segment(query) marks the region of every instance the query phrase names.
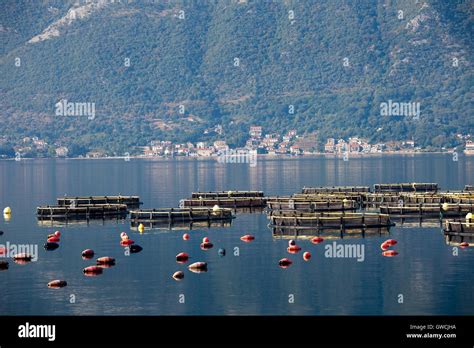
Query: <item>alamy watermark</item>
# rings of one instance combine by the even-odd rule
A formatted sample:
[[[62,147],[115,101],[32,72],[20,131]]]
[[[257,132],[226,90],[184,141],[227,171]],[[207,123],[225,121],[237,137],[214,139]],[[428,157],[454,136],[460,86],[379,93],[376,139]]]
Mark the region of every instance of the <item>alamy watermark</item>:
[[[70,102],[66,99],[62,99],[57,103],[55,105],[55,116],[87,116],[88,119],[91,120],[95,119],[95,103],[91,102]]]
[[[56,333],[56,325],[41,325],[31,324],[27,322],[23,325],[19,325],[18,330],[18,338],[46,338],[50,341],[55,341]]]
[[[13,244],[8,241],[4,244],[0,244],[0,258],[12,258],[20,254],[25,254],[31,257],[31,261],[36,262],[38,259],[38,244]]]
[[[388,100],[388,102],[384,102],[380,103],[380,116],[398,116],[411,117],[415,120],[418,120],[420,117],[420,102],[399,102]]]
[[[324,256],[327,258],[355,258],[359,262],[363,262],[365,259],[365,244],[340,244],[334,241],[332,244],[327,244],[325,247],[325,251]]]
[[[217,157],[217,161],[220,163],[247,163],[251,167],[255,167],[257,164],[257,150],[238,149],[238,150],[229,149],[218,152]]]

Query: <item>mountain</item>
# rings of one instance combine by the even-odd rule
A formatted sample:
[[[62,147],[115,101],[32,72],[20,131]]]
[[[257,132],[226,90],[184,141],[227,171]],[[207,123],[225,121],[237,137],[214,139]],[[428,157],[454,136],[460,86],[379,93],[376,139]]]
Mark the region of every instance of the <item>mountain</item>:
[[[474,2],[465,0],[399,0],[360,1],[340,0],[314,1],[190,1],[76,1],[44,0],[40,2],[5,0],[0,5],[0,133],[5,147],[19,144],[24,136],[32,136],[69,147],[72,155],[99,148],[113,154],[133,153],[152,140],[190,141],[224,139],[233,145],[244,145],[250,125],[259,124],[267,133],[281,133],[294,128],[301,134],[316,132],[320,138],[359,136],[375,141],[414,139],[419,145],[437,148],[459,144],[456,134],[474,133],[472,57]],[[57,115],[56,104],[62,100],[75,103],[94,103],[95,117]],[[381,114],[381,104],[390,102],[419,103],[420,117]],[[225,132],[222,136],[204,130],[221,123]]]

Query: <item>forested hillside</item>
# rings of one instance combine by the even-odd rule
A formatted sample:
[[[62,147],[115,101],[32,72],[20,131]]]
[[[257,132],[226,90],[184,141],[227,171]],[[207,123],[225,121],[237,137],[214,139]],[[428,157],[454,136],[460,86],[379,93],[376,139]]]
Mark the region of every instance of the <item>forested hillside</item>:
[[[262,125],[265,132],[281,133],[294,128],[301,134],[317,131],[319,138],[359,136],[375,141],[414,139],[420,146],[455,146],[459,141],[454,135],[474,133],[472,57],[474,2],[466,0],[398,0],[361,1],[341,0],[313,1],[114,1],[6,1],[0,3],[0,125],[1,151],[6,151],[27,136],[36,136],[49,142],[69,146],[72,156],[99,148],[110,154],[122,154],[155,140],[191,141],[224,139],[233,145],[244,145],[250,124]],[[420,102],[420,119],[403,116],[380,116],[380,103],[390,101]],[[63,99],[73,102],[95,103],[95,118],[55,115],[55,104]],[[224,135],[203,131],[222,123]]]

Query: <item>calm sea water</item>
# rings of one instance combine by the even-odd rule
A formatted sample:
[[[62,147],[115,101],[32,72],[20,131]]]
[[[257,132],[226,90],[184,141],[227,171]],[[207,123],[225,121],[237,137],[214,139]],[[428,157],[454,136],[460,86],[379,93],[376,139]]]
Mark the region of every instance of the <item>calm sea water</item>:
[[[266,216],[260,213],[239,214],[230,227],[197,228],[190,231],[190,241],[182,241],[183,231],[147,230],[142,235],[131,229],[128,222],[98,222],[60,226],[40,226],[35,217],[35,206],[54,203],[56,198],[65,195],[140,195],[145,207],[172,207],[196,190],[262,190],[268,195],[283,195],[301,191],[302,186],[325,185],[371,185],[375,183],[406,182],[438,182],[443,189],[460,189],[466,184],[474,184],[474,157],[461,157],[454,163],[450,155],[422,155],[416,156],[389,156],[373,158],[351,158],[346,163],[341,159],[319,158],[260,160],[254,169],[245,164],[220,164],[215,161],[184,160],[44,160],[0,161],[0,207],[10,206],[13,212],[11,221],[0,221],[0,229],[6,232],[0,238],[0,243],[39,244],[39,260],[22,266],[10,261],[10,269],[0,272],[0,315],[218,315],[222,314],[279,315],[403,315],[443,314],[450,315],[474,314],[474,248],[459,250],[459,256],[453,256],[453,247],[446,244],[440,227],[399,226],[392,228],[390,237],[398,240],[399,257],[387,258],[381,256],[380,244],[387,236],[336,240],[340,243],[357,243],[365,246],[365,258],[362,263],[350,258],[331,259],[324,256],[324,244],[314,245],[307,240],[298,240],[298,244],[314,255],[309,262],[303,261],[301,254],[289,255],[286,251],[288,239],[273,237]],[[98,256],[114,256],[118,263],[98,277],[86,277],[81,273],[83,268],[94,263],[81,259],[81,250],[93,248]],[[207,273],[195,274],[175,262],[175,255],[182,251],[189,252],[192,261],[205,261],[209,264]],[[119,242],[120,231],[126,231],[144,250],[140,253],[126,256]],[[58,229],[62,232],[60,248],[54,251],[46,251],[42,248],[46,235]],[[67,279],[68,286],[61,289],[49,289],[46,284],[53,279]],[[203,252],[198,245],[204,236],[208,236],[216,247]],[[290,257],[295,263],[287,269],[278,268],[277,262],[282,257]],[[186,277],[178,283],[170,277],[176,270],[183,270]],[[257,239],[250,243],[240,242],[240,235],[253,234]],[[224,247],[228,254],[221,258],[216,251]],[[237,246],[240,256],[233,256]]]

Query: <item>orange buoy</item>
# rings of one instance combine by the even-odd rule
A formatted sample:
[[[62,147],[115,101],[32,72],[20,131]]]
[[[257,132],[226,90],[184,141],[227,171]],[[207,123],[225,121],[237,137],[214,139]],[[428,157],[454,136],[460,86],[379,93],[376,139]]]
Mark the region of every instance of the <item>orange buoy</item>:
[[[129,246],[135,243],[134,242],[134,241],[130,239],[125,239],[127,240],[121,240],[120,245],[123,246]]]
[[[210,241],[208,237],[204,237],[202,241],[202,243],[209,243]]]
[[[386,243],[388,242],[383,242],[380,246],[383,251],[384,249],[384,251],[388,249],[390,246],[390,245]]]
[[[83,269],[83,273],[87,276],[91,276],[98,275],[103,273],[103,268],[102,268],[98,266],[90,266]]]
[[[13,258],[17,261],[27,261],[27,262],[32,260],[32,256],[30,254],[24,253],[18,253],[20,254],[16,254]]]
[[[300,250],[301,252],[301,247],[297,245],[291,245],[293,246],[289,246],[287,249],[288,252],[294,254],[299,252]]]
[[[382,252],[382,255],[386,257],[391,257],[395,256],[399,254],[397,251],[393,250],[387,250]]]
[[[323,242],[325,240],[321,237],[315,237],[311,239],[311,242],[314,244],[318,244]]]
[[[105,257],[101,257],[96,260],[97,265],[114,265],[115,263],[115,258],[106,256]]]
[[[82,257],[85,259],[89,259],[93,257],[94,255],[94,251],[91,249],[87,249],[83,251],[82,252]]]
[[[249,234],[242,236],[240,239],[245,242],[249,242],[254,240],[256,238],[252,235],[247,235]]]
[[[292,261],[291,260],[287,258],[282,258],[284,259],[279,260],[279,266],[282,268],[288,268],[292,263]]]
[[[397,243],[397,241],[393,239],[389,239],[384,242],[384,243],[388,244],[390,246],[396,245]]]
[[[206,272],[207,270],[207,263],[205,262],[196,262],[188,266],[188,269],[193,272],[195,273]]]
[[[182,240],[189,240],[190,239],[190,235],[188,233],[184,233],[182,238],[184,239]]]
[[[63,280],[55,280],[51,281],[47,284],[49,288],[61,288],[67,286],[67,282]]]
[[[48,238],[55,237],[60,238],[61,234],[60,231],[56,231],[52,234],[50,234],[46,237]]]
[[[48,243],[52,242],[56,243],[61,241],[60,240],[58,237],[54,236],[53,237],[49,237],[47,240]]]
[[[189,257],[188,253],[182,252],[176,255],[176,261],[179,263],[184,263],[188,261]]]
[[[310,261],[308,260],[312,257],[311,256],[310,252],[304,252],[303,255],[303,259],[306,261]]]
[[[463,242],[458,245],[463,248],[468,247],[469,247],[469,243],[465,242]]]
[[[202,250],[207,250],[213,247],[213,244],[209,242],[204,243],[203,241],[200,246]]]
[[[174,279],[178,281],[182,280],[184,277],[184,272],[180,271],[175,272],[172,276],[173,278]]]

